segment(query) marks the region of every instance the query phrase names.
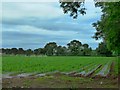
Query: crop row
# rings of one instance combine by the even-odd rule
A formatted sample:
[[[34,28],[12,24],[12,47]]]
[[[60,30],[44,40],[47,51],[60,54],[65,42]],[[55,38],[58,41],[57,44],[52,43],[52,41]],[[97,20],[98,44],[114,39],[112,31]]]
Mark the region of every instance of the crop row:
[[[44,73],[57,71],[66,73],[68,75],[75,75],[90,76],[103,75],[103,76],[107,75],[110,71],[110,67],[112,62],[115,62],[115,65],[113,66],[116,66],[115,69],[114,74],[117,75],[117,68],[116,63],[117,63],[116,58],[112,57],[71,57],[73,56],[69,57],[21,57],[13,56],[9,56],[7,57],[3,57],[2,61],[3,65],[2,69],[3,73],[13,72],[14,73]]]

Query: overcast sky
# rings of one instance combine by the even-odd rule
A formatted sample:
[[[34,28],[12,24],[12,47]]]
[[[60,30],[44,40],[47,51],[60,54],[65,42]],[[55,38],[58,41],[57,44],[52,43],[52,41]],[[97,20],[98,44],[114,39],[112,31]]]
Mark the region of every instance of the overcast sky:
[[[72,40],[78,40],[82,42],[82,43],[86,43],[89,44],[94,50],[98,45],[98,43],[102,40],[97,41],[92,38],[92,37],[94,34],[95,30],[92,26],[92,22],[93,23],[100,19],[101,15],[101,11],[100,8],[95,8],[94,3],[90,2],[85,3],[85,7],[87,8],[87,14],[83,16],[81,15],[76,19],[75,20],[68,15],[64,14],[60,6],[59,2],[54,2],[46,3],[48,2],[30,3],[23,3],[25,2],[19,3],[8,3],[8,2],[2,4],[2,24],[0,24],[1,27],[2,25],[2,47],[7,48],[12,48],[12,47],[28,49],[29,48],[33,49],[37,48],[44,47],[45,44],[49,42],[55,42],[59,45],[66,46],[66,44]]]

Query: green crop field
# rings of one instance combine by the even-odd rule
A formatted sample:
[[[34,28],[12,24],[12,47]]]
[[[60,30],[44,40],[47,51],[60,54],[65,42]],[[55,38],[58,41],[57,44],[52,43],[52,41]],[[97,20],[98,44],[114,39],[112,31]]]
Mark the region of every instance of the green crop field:
[[[30,57],[24,56],[3,56],[2,59],[2,70],[3,74],[6,73],[10,72],[17,73],[42,73],[58,71],[62,72],[66,72],[66,73],[75,71],[76,73],[80,73],[80,71],[82,75],[89,75],[89,73],[92,73],[93,76],[94,75],[106,75],[111,72],[110,71],[111,67],[113,67],[113,71],[112,74],[116,76],[117,74],[118,76],[118,59],[115,57],[82,57],[66,56],[52,57],[54,56],[49,57],[31,56]],[[91,72],[95,72],[93,73]],[[115,65],[112,65],[113,64]]]
[[[3,56],[2,59],[2,76],[3,84],[2,84],[4,88],[18,88],[16,87],[23,88],[40,88],[44,87],[49,88],[80,88],[84,87],[85,89],[86,87],[93,88],[91,87],[96,88],[118,88],[118,58],[116,57],[93,57],[65,56]]]

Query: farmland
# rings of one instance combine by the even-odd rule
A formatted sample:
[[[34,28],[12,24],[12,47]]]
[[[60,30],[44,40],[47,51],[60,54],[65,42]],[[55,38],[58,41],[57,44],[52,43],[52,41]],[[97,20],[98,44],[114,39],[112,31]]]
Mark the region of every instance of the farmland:
[[[103,72],[108,73],[106,72],[110,69],[110,65],[111,65],[113,61],[116,64],[114,68],[115,68],[114,74],[117,75],[118,73],[118,67],[117,62],[118,64],[117,58],[111,57],[91,57],[93,58],[89,57],[32,57],[16,56],[7,56],[2,58],[3,59],[2,63],[3,67],[2,66],[3,72],[3,73],[10,72],[16,72],[21,73],[25,72],[29,73],[34,72],[41,73],[57,71],[64,72],[68,72],[72,71],[81,72],[84,68],[86,72],[88,72],[93,69],[100,65],[103,65],[100,67],[102,68],[97,71],[97,72],[101,71],[101,70],[103,71],[99,73],[105,73]]]
[[[8,74],[11,76],[19,76],[23,78],[25,78],[25,76],[23,75],[29,76],[29,75],[33,76],[37,76],[39,77],[35,79],[39,79],[42,75],[42,78],[45,78],[44,76],[49,76],[53,75],[57,73],[57,74],[62,75],[64,75],[60,77],[65,79],[70,78],[73,80],[73,77],[76,81],[75,77],[78,77],[78,79],[82,78],[88,80],[86,79],[103,78],[107,78],[107,80],[110,80],[110,78],[117,78],[118,72],[118,59],[115,57],[82,57],[76,56],[78,57],[72,56],[58,56],[60,57],[54,56],[49,57],[35,56],[28,56],[30,57],[24,56],[3,56],[2,61],[2,67],[3,76],[4,78],[4,75]],[[5,82],[4,79],[3,80],[3,82]],[[49,77],[46,77],[47,78]]]

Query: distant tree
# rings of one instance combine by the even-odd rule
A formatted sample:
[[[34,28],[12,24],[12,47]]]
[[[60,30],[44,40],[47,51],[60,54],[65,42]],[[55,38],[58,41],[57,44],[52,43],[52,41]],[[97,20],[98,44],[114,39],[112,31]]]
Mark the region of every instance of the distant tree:
[[[45,55],[46,53],[44,48],[39,48],[39,50],[40,54]]]
[[[35,49],[34,52],[35,55],[39,55],[39,49]]]
[[[84,49],[85,48],[88,48],[90,46],[87,44],[83,44]]]
[[[56,53],[57,56],[65,56],[67,52],[66,53],[67,48],[65,47],[59,46],[55,49],[57,50]]]
[[[2,49],[0,47],[0,54],[2,54]]]
[[[96,50],[92,50],[91,52],[91,56],[97,56],[97,51]]]
[[[11,49],[6,49],[2,48],[2,53],[7,54],[11,54]]]
[[[4,53],[5,54],[6,53],[4,48],[2,48],[2,55]]]
[[[34,52],[35,55],[45,55],[45,51],[44,48],[37,48],[39,49],[35,49]]]
[[[64,46],[62,47],[64,52],[63,55],[66,56],[67,54],[67,47]]]
[[[90,49],[88,44],[83,44],[83,56],[87,56],[91,55],[92,48],[91,47]]]
[[[27,56],[29,56],[33,54],[33,51],[31,49],[27,49],[25,52]]]
[[[7,54],[15,54],[13,55],[19,54],[23,54],[28,56],[33,55],[43,55],[54,56],[52,55],[57,56],[66,56],[71,55],[76,56],[80,55],[78,56],[85,55],[91,55],[89,54],[92,49],[88,47],[90,46],[87,44],[83,44],[82,46],[82,43],[80,41],[76,40],[72,40],[71,42],[67,44],[67,47],[63,46],[59,46],[54,42],[50,42],[45,45],[44,48],[39,48],[34,50],[34,51],[30,49],[25,50],[22,48],[17,48],[19,49],[15,48],[9,49],[8,48],[6,49],[2,48],[2,53]]]
[[[68,48],[68,53],[69,51],[70,55],[76,55],[74,56],[78,55],[80,50],[81,50],[81,46],[82,46],[81,42],[77,40],[72,40],[71,42],[67,44]]]
[[[112,52],[107,49],[107,47],[106,43],[102,42],[101,42],[96,50],[97,54],[103,56],[112,56]]]
[[[54,42],[49,42],[51,43],[47,43],[44,48],[44,49],[46,53],[46,55],[51,56],[52,55],[56,55],[57,51],[57,44]]]
[[[18,49],[17,48],[13,48],[10,50],[11,54],[15,54],[14,55],[18,54]]]
[[[18,54],[25,54],[25,50],[24,52],[23,48],[19,48],[18,50]]]

